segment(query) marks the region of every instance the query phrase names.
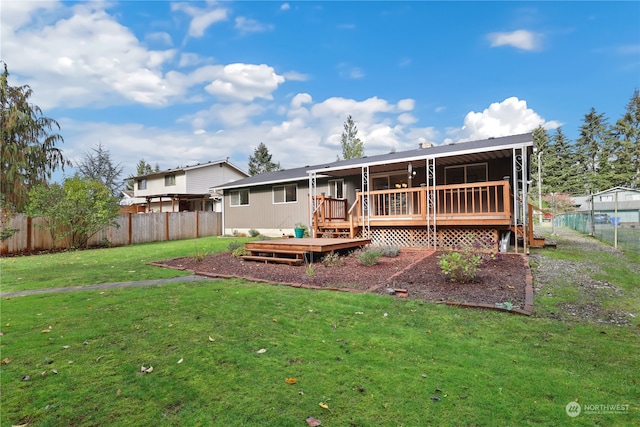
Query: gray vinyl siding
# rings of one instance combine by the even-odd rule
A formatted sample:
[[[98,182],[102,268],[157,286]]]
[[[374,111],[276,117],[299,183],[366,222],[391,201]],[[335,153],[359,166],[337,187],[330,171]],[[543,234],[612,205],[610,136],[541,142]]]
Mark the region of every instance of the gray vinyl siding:
[[[223,184],[247,177],[222,163],[205,167],[197,168],[186,170],[186,194],[207,194],[212,186]]]
[[[249,188],[249,205],[241,206],[230,206],[229,190],[225,191],[224,203],[225,221],[225,229],[232,229],[236,228],[243,229],[251,228],[260,229],[291,229],[298,222],[309,224],[309,215],[308,182],[297,182],[297,202],[291,203],[273,204],[272,185]],[[276,185],[286,185],[286,183]]]

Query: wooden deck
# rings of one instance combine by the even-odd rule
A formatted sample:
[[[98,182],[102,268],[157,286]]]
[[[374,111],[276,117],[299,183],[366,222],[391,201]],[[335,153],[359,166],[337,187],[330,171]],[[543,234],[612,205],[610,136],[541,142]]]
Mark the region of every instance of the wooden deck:
[[[289,238],[285,239],[265,240],[248,242],[244,246],[251,254],[241,257],[246,260],[269,262],[285,263],[293,265],[298,265],[303,263],[306,255],[315,253],[322,254],[331,253],[338,250],[359,248],[371,243],[370,239],[328,238]]]

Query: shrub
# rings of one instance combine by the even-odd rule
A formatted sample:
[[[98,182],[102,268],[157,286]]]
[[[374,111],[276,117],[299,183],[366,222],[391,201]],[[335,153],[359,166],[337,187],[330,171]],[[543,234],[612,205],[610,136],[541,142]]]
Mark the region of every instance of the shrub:
[[[333,252],[324,256],[322,260],[322,264],[326,267],[332,267],[341,266],[345,264],[345,262],[344,258],[340,256],[337,252]]]
[[[258,230],[251,228],[248,232],[250,237],[256,237],[260,235],[260,232]]]
[[[378,248],[382,251],[382,256],[387,257],[397,257],[400,252],[400,247],[393,245],[383,245]]]
[[[315,275],[315,270],[313,264],[308,264],[306,267],[306,268],[305,272],[308,277],[311,277]]]
[[[196,262],[200,262],[204,261],[207,255],[206,251],[196,250],[195,255],[194,253],[193,258]]]
[[[242,246],[235,248],[232,252],[232,256],[236,257],[240,257],[245,255],[249,255],[250,253],[243,244]]]
[[[227,248],[229,252],[233,252],[236,249],[244,246],[244,243],[235,240],[228,243]]]
[[[382,255],[382,250],[377,248],[366,248],[359,252],[357,256],[360,263],[366,266],[372,266],[378,263],[379,259]]]
[[[472,281],[476,276],[478,268],[482,261],[480,256],[467,251],[462,252],[450,251],[438,257],[441,270],[444,274],[450,277],[452,281],[463,283]]]

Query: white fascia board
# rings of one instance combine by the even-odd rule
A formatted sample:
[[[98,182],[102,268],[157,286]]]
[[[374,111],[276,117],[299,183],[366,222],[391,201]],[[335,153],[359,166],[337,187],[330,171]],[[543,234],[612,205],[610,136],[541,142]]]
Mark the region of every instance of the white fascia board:
[[[528,146],[533,146],[533,141],[529,142],[503,145],[489,147],[492,149],[487,149],[487,147],[455,151],[450,151],[439,153],[428,153],[429,149],[427,147],[424,154],[417,155],[409,157],[400,157],[392,160],[388,159],[370,162],[363,162],[347,166],[324,167],[320,169],[311,169],[306,173],[318,173],[330,171],[359,168],[366,166],[375,166],[384,165],[392,163],[403,163],[409,161],[415,161],[448,157],[452,157],[469,154],[475,154],[493,151],[510,150],[514,148],[524,148]]]

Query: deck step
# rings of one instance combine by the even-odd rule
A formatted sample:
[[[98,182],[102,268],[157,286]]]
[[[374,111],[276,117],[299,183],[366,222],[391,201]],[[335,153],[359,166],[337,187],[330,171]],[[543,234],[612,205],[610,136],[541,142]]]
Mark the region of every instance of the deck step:
[[[241,256],[242,259],[250,261],[262,261],[266,263],[270,262],[273,263],[283,263],[293,265],[301,265],[303,262],[303,260],[299,258],[288,258],[272,256],[262,256],[250,255]]]

